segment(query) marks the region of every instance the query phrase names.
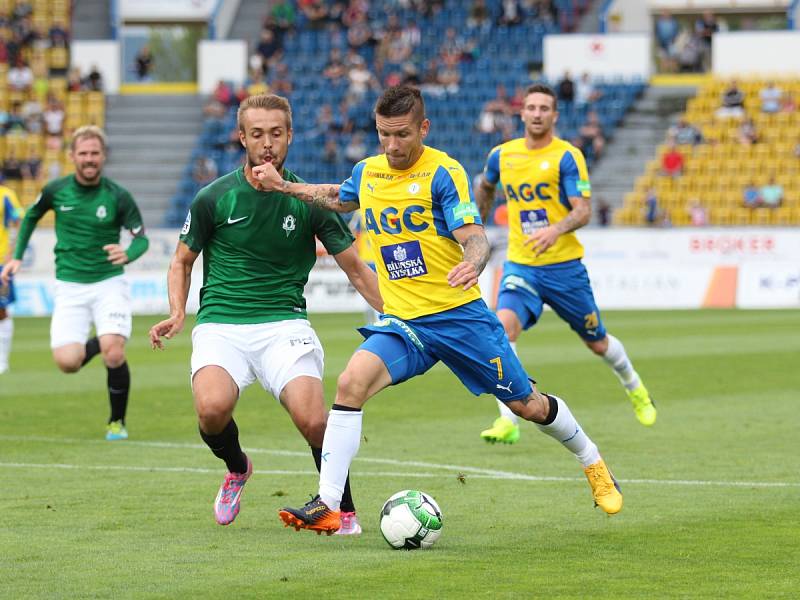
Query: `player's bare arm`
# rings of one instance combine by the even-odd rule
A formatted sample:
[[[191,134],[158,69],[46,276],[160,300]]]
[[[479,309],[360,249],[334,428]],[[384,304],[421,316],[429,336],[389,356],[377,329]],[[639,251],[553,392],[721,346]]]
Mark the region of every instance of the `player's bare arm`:
[[[170,310],[170,317],[154,325],[149,332],[151,348],[163,349],[162,336],[170,339],[182,331],[185,319],[185,311],[191,280],[192,267],[199,254],[194,252],[183,242],[179,242],[176,251],[170,263],[168,274],[168,294]]]
[[[350,202],[341,203],[339,199],[339,184],[310,184],[285,181],[270,162],[252,168],[252,175],[258,182],[262,191],[276,191],[293,196],[308,204],[336,212],[343,213],[351,212],[357,208],[357,204]]]
[[[537,230],[526,239],[523,243],[525,246],[530,245],[536,256],[540,255],[553,245],[562,234],[577,230],[587,224],[591,217],[591,205],[587,199],[580,197],[570,197],[569,200],[572,207],[569,213],[559,222]]]
[[[21,261],[17,259],[10,259],[4,266],[0,275],[0,282],[3,286],[8,285],[11,276],[15,275],[18,272],[21,265]]]
[[[379,312],[383,312],[383,300],[379,291],[377,276],[358,255],[354,245],[346,250],[333,256],[339,266],[345,273],[352,284],[359,293],[368,303],[373,308]]]
[[[488,181],[484,176],[481,176],[474,189],[474,194],[481,218],[484,223],[487,221],[490,211],[494,203],[495,193],[496,186]]]
[[[464,252],[462,261],[453,268],[448,274],[448,283],[453,287],[463,286],[466,291],[478,283],[478,278],[484,269],[489,259],[490,249],[489,243],[482,225],[469,224],[452,231],[453,235],[463,248]]]

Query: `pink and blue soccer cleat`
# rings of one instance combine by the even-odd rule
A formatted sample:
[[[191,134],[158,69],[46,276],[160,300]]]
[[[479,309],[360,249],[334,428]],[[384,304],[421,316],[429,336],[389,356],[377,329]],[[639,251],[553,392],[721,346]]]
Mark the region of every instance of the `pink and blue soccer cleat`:
[[[335,533],[335,535],[359,535],[363,532],[355,512],[342,512],[341,514],[341,526]]]
[[[236,473],[228,472],[220,488],[214,504],[214,510],[217,523],[221,525],[227,525],[233,522],[238,514],[240,509],[240,500],[244,485],[252,474],[253,470],[252,463],[248,456],[247,461],[247,469],[245,473]]]

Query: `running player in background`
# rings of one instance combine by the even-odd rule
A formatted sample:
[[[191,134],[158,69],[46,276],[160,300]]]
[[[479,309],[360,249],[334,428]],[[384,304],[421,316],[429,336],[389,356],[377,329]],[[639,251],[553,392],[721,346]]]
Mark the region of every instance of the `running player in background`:
[[[267,94],[248,97],[238,110],[239,137],[246,154],[246,165],[218,179],[197,194],[184,225],[168,274],[170,317],[150,328],[152,347],[162,347],[161,337],[171,338],[183,329],[192,267],[201,251],[204,258],[204,279],[196,325],[192,333],[191,382],[201,438],[228,469],[213,506],[217,522],[225,526],[237,518],[243,486],[252,474],[252,462],[242,450],[233,412],[242,391],[257,379],[284,407],[307,442],[319,470],[326,419],[322,381],[324,353],[321,345],[307,318],[304,288],[316,259],[316,235],[362,296],[376,309],[383,307],[375,274],[358,258],[353,237],[340,217],[285,195],[263,192],[251,173],[255,165],[272,164],[288,182],[302,181],[284,166],[292,136],[291,107],[285,98]],[[361,533],[347,479],[345,485],[340,528],[343,534]]]
[[[367,400],[385,388],[424,373],[441,360],[473,394],[498,394],[514,413],[537,424],[540,430],[563,444],[583,464],[596,504],[611,515],[622,509],[622,497],[597,448],[580,427],[563,400],[535,389],[512,349],[500,323],[481,298],[477,282],[489,256],[489,246],[464,168],[447,154],[422,144],[430,128],[420,90],[402,85],[384,91],[375,108],[378,135],[385,153],[363,160],[354,167],[351,177],[341,185],[312,185],[287,181],[268,163],[255,168],[254,175],[265,189],[281,191],[315,206],[342,213],[362,208],[385,304],[383,319],[359,330],[365,338],[339,378],[336,399],[329,416],[323,447],[326,460],[322,465],[318,495],[301,508],[285,508],[278,513],[286,525],[328,533],[339,529],[340,502],[348,469],[360,446],[363,407]]]
[[[0,268],[10,260],[10,251],[13,247],[19,225],[23,212],[15,192],[10,188],[3,185],[2,173],[0,173]],[[13,320],[7,309],[15,300],[14,281],[10,279],[7,283],[0,281],[0,375],[9,370],[9,358],[11,350],[13,334]]]
[[[137,259],[147,250],[149,244],[138,208],[129,192],[102,174],[107,146],[105,133],[97,125],[79,127],[72,136],[70,157],[75,167],[75,173],[50,182],[43,189],[36,203],[30,207],[22,223],[13,259],[6,264],[0,276],[4,285],[19,270],[24,252],[37,223],[48,210],[55,211],[55,244],[56,287],[51,325],[51,346],[55,363],[65,373],[77,372],[98,353],[102,353],[107,370],[107,381],[111,410],[106,433],[106,440],[120,440],[128,437],[125,421],[130,385],[130,374],[125,355],[125,344],[131,333],[131,309],[127,282],[123,275],[123,266]],[[127,249],[119,245],[121,228],[128,229],[134,237]],[[88,340],[92,323],[97,336]]]
[[[611,367],[625,388],[640,424],[652,426],[656,419],[656,410],[645,387],[618,339],[607,333],[594,299],[587,272],[581,260],[584,251],[574,232],[588,223],[591,216],[589,176],[583,156],[577,148],[554,136],[553,127],[558,117],[556,94],[547,85],[537,84],[528,87],[521,114],[526,136],[497,145],[489,154],[482,178],[476,188],[476,200],[484,219],[494,203],[496,185],[500,183],[507,199],[509,234],[508,250],[496,311],[516,353],[516,342],[522,330],[530,328],[537,322],[546,302],[580,336],[588,347]],[[518,417],[498,398],[501,416],[480,436],[488,442],[515,443],[519,437]]]

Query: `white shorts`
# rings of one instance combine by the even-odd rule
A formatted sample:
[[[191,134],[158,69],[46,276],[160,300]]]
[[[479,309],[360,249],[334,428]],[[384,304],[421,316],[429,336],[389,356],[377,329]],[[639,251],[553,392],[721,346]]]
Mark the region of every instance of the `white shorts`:
[[[131,333],[132,321],[128,281],[121,275],[98,282],[89,284],[60,281],[56,282],[53,314],[51,321],[51,349],[73,343],[84,343],[88,340],[92,322],[95,327],[97,336],[116,334],[129,339]]]
[[[324,353],[317,335],[307,320],[298,319],[259,324],[229,324],[207,323],[197,325],[192,332],[191,377],[205,366],[214,365],[222,367],[229,373],[241,392],[256,379],[277,399],[287,383],[299,376],[310,376],[322,380],[324,365]]]

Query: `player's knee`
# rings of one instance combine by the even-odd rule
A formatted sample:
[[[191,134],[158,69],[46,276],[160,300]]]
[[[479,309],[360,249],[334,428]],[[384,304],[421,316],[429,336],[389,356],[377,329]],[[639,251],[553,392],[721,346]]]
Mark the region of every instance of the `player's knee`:
[[[79,371],[82,365],[80,361],[58,357],[56,357],[55,362],[59,369],[64,373],[75,373]]]
[[[360,401],[365,398],[367,388],[365,384],[359,380],[351,370],[347,369],[339,376],[337,383],[337,402],[350,401]]]
[[[523,419],[537,423],[541,423],[547,420],[549,409],[549,401],[545,395],[534,389],[531,393],[525,400],[517,402],[509,403],[509,408],[516,414]]]
[[[122,365],[125,361],[125,357],[124,346],[120,345],[114,345],[107,348],[103,349],[102,354],[105,365],[110,368],[116,368]]]
[[[599,356],[603,356],[607,352],[608,348],[608,338],[606,337],[601,340],[585,340],[586,346],[594,353]]]
[[[196,403],[196,410],[201,428],[204,431],[212,434],[221,432],[229,422],[232,416],[232,410],[214,402]]]

